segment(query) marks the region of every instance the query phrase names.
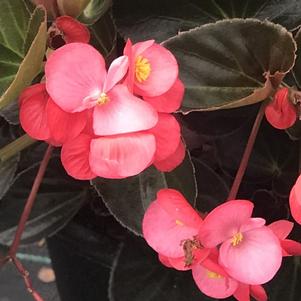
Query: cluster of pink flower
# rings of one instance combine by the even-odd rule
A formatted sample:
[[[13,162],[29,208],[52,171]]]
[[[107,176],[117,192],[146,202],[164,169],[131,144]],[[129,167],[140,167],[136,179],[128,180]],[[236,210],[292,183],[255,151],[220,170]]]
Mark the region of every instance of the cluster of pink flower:
[[[202,219],[199,213],[193,209],[180,193],[171,189],[163,189],[158,192],[156,200],[152,202],[145,214],[143,221],[143,235],[147,242],[159,255],[159,259],[165,266],[179,270],[192,270],[192,276],[198,287],[203,293],[211,297],[221,299],[233,295],[238,301],[250,301],[250,295],[259,301],[267,300],[266,292],[261,285],[271,280],[281,266],[282,256],[301,255],[301,244],[295,241],[286,239],[293,227],[293,223],[286,220],[280,220],[266,226],[263,218],[252,218],[253,204],[246,200],[231,200],[217,207]]]
[[[62,146],[61,159],[68,174],[78,179],[91,179],[97,176],[117,179],[137,175],[152,164],[161,171],[170,171],[181,163],[185,155],[185,148],[181,140],[180,126],[172,113],[180,107],[184,92],[184,87],[178,76],[178,67],[175,57],[167,49],[151,40],[134,44],[128,41],[124,50],[124,55],[115,59],[107,70],[103,56],[94,48],[85,42],[89,40],[87,29],[77,21],[65,16],[57,19],[51,29],[50,39],[55,36],[56,31],[62,32],[66,45],[55,50],[49,55],[45,67],[45,82],[31,86],[24,90],[20,97],[20,119],[23,129],[33,138],[46,141],[56,146]]]

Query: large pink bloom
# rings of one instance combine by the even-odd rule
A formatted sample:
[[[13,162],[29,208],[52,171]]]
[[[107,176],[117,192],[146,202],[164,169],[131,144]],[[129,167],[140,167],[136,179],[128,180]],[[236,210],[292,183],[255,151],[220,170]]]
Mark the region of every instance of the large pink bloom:
[[[296,182],[292,188],[290,194],[289,198],[289,202],[291,213],[293,217],[297,223],[301,224],[301,176],[299,176],[296,181]]]
[[[217,207],[207,215],[202,225],[199,235],[200,240],[203,246],[207,248],[212,248],[220,245],[219,254],[219,262],[231,277],[241,282],[254,285],[265,283],[272,279],[280,267],[282,259],[282,250],[278,239],[272,231],[268,227],[264,226],[265,220],[258,218],[251,218],[253,207],[251,202],[243,200],[233,200],[225,203]]]
[[[199,231],[202,221],[199,215],[178,191],[171,189],[161,189],[157,195],[157,199],[150,204],[144,216],[142,225],[144,237],[149,245],[157,252],[162,255],[167,257],[178,258],[185,256],[184,248],[187,241],[190,240],[192,245],[196,243],[195,238]]]
[[[49,96],[45,88],[45,83],[31,85],[23,91],[20,96],[20,118],[21,126],[33,139],[50,141],[51,144],[57,145],[61,145],[66,142],[77,137],[82,132],[86,125],[87,119],[87,112],[73,113],[68,113],[64,111],[55,104]]]
[[[282,88],[277,91],[272,101],[268,105],[265,110],[265,115],[270,124],[274,127],[278,129],[285,129],[291,127],[295,122],[297,117],[296,113],[296,109],[290,101],[289,98],[289,92],[288,88]]]
[[[176,60],[172,53],[167,49],[151,40],[137,43],[133,45],[129,39],[123,52],[129,59],[129,72],[127,78],[127,82],[131,91],[134,91],[137,95],[149,97],[153,97],[161,95],[170,90],[175,83],[178,77],[178,65]],[[178,84],[175,89],[181,92],[182,88],[178,82]],[[180,95],[176,95],[178,98]],[[179,103],[179,100],[175,101]]]
[[[90,108],[93,109],[93,125],[94,133],[101,136],[122,134],[136,132],[149,129],[156,125],[158,118],[157,114],[151,105],[130,93],[126,86],[118,83],[124,78],[128,70],[128,58],[125,56],[120,57],[113,61],[107,73],[104,60],[97,50],[88,44],[78,43],[70,43],[58,49],[52,53],[45,66],[46,84],[47,90],[55,103],[62,109],[67,112],[80,112]]]

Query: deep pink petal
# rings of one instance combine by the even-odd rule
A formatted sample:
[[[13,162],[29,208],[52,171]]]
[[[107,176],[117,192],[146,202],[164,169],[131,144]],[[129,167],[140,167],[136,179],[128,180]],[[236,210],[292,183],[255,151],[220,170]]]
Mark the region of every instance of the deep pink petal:
[[[141,172],[149,166],[152,162],[155,150],[155,137],[151,134],[142,132],[140,133],[136,133],[105,137],[93,139],[91,143],[90,164],[94,173],[101,177],[108,178],[123,178],[139,174]]]
[[[172,113],[179,109],[181,105],[183,99],[185,87],[180,79],[177,79],[172,87],[165,93],[161,95],[154,97],[150,97],[144,96],[144,100],[151,104],[158,112]]]
[[[110,90],[118,83],[123,79],[126,74],[128,70],[129,62],[129,60],[127,56],[120,56],[112,62],[109,68],[106,80],[104,84],[103,91],[107,93]]]
[[[82,43],[71,43],[57,49],[49,57],[45,66],[46,83],[47,91],[57,105],[67,112],[73,112],[85,110],[85,99],[89,97],[96,97],[100,93],[106,76],[105,63],[104,59],[98,51],[90,45]]]
[[[241,283],[239,283],[238,286],[237,290],[234,292],[233,296],[239,301],[250,301],[250,285]]]
[[[127,85],[128,89],[131,93],[133,93],[134,83],[135,70],[134,59],[134,55],[132,49],[132,43],[130,39],[128,39],[125,46],[124,51],[124,56],[125,54],[128,58],[129,65],[128,69],[128,73],[126,78],[125,83]]]
[[[168,50],[162,46],[154,43],[151,47],[149,47],[139,54],[144,58],[146,58],[150,64],[151,70],[147,79],[141,83],[135,78],[134,92],[142,96],[152,97],[161,95],[167,92],[174,84],[178,77],[178,65],[176,60],[172,53]],[[137,60],[137,52],[135,58]]]
[[[133,45],[132,48],[132,52],[133,52],[135,56],[137,56],[141,54],[149,48],[155,44],[155,40],[146,40],[148,41],[139,42]]]
[[[69,16],[61,16],[55,19],[55,24],[59,30],[63,33],[63,38],[67,44],[68,43],[78,42],[85,43],[89,43],[90,37],[90,33],[88,29],[85,25],[81,23],[77,20]]]
[[[240,227],[248,221],[251,217],[254,205],[250,201],[244,200],[233,200],[225,203],[217,207],[208,214],[204,220],[202,227],[199,234],[199,237],[203,246],[208,248],[212,248],[225,241],[231,237],[239,231]]]
[[[267,301],[268,299],[268,297],[264,288],[260,285],[251,285],[250,288],[250,292],[252,297],[256,299],[254,300],[261,301]]]
[[[299,176],[297,180],[290,193],[289,200],[291,214],[297,223],[301,224],[301,176]]]
[[[159,261],[165,266],[169,268],[173,268],[174,267],[170,264],[169,257],[165,256],[161,254],[158,254]]]
[[[259,228],[265,225],[266,222],[265,219],[261,218],[250,218],[247,222],[242,225],[240,229],[240,232],[244,232],[257,228]]]
[[[149,129],[155,126],[158,120],[157,112],[154,110],[152,106],[130,93],[125,85],[117,85],[108,93],[109,101],[102,105],[97,105],[94,110],[93,123],[94,131],[96,135],[111,135],[135,132]]]
[[[85,128],[87,119],[87,112],[85,111],[77,113],[68,113],[64,111],[49,98],[46,108],[47,114],[47,120],[50,132],[51,139],[55,140],[58,144],[62,144],[77,137],[83,130]]]
[[[271,103],[269,103],[265,110],[265,115],[270,124],[274,127],[278,129],[285,129],[291,127],[295,123],[297,116],[296,109],[290,101],[288,97],[289,93],[288,88],[283,88],[278,90],[275,95]]]
[[[21,125],[25,132],[30,136],[35,139],[40,140],[45,140],[49,139],[50,135],[49,128],[47,122],[47,118],[46,107],[49,96],[45,88],[45,84],[37,84],[29,87],[24,90],[20,96],[20,111],[19,116]]]
[[[192,268],[192,272],[193,278],[199,289],[205,294],[210,297],[219,299],[226,298],[232,295],[236,290],[239,283],[233,279],[215,273],[215,272],[208,270],[201,264],[197,264]]]
[[[263,227],[254,229],[244,233],[242,241],[238,245],[233,246],[230,239],[221,245],[220,250],[219,262],[230,276],[241,282],[256,285],[265,283],[272,279],[280,267],[282,259],[282,250],[278,239],[272,231],[268,227],[264,226]]]
[[[296,256],[301,256],[301,243],[293,240],[288,239],[284,239],[286,240],[281,241],[281,245],[284,251],[286,252],[287,256],[291,255]]]
[[[178,146],[175,152],[164,160],[160,161],[154,161],[154,166],[159,170],[163,172],[170,172],[182,163],[185,157],[185,152],[186,150],[184,145],[182,141],[180,141]]]
[[[286,238],[289,235],[293,228],[294,224],[291,222],[287,220],[278,220],[269,225],[268,226],[280,240],[282,240]]]
[[[162,161],[166,159],[174,153],[177,149],[179,145],[181,133],[180,126],[178,122],[175,117],[170,114],[160,113],[158,116],[158,123],[152,128],[148,131],[155,136],[156,140],[156,151],[154,159],[156,161]]]
[[[159,191],[157,198],[148,208],[144,216],[142,225],[144,237],[149,245],[157,252],[166,256],[175,258],[185,256],[183,246],[185,240],[194,240],[194,236],[198,233],[202,220],[195,211],[179,192],[169,189],[165,189]]]
[[[83,134],[81,135],[63,145],[61,153],[61,157],[62,163],[65,169],[69,175],[77,179],[84,180],[89,180],[95,178],[96,176],[91,170],[89,163],[89,157],[91,138],[90,136]]]

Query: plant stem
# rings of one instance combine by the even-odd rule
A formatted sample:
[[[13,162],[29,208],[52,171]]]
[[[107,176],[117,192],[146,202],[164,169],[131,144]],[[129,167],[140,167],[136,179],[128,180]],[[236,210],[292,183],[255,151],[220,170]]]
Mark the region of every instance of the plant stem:
[[[245,173],[249,160],[260,126],[262,120],[264,115],[265,109],[267,103],[266,101],[261,104],[261,105],[254,123],[244,152],[237,172],[231,188],[230,192],[228,196],[228,200],[232,200],[236,199],[237,194],[243,177]]]
[[[14,239],[9,251],[9,257],[15,257],[19,244],[21,240],[21,237],[24,231],[26,223],[28,219],[35,201],[37,193],[44,176],[48,163],[50,159],[53,148],[50,144],[45,153],[37,174],[35,179],[30,193],[21,216]]]

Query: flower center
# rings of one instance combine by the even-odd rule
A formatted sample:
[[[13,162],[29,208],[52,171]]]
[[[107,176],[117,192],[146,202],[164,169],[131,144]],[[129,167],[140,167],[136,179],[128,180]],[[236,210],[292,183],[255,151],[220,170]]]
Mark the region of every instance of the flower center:
[[[207,270],[207,277],[211,279],[219,279],[223,278],[223,276],[217,273]]]
[[[110,100],[106,93],[102,92],[104,93],[101,93],[101,94],[97,100],[97,104],[100,105],[106,104],[106,103],[110,101]]]
[[[241,232],[236,233],[233,237],[232,236],[231,242],[233,246],[237,246],[238,245],[242,242],[243,238],[243,236]]]
[[[151,66],[148,60],[140,55],[139,55],[136,60],[135,67],[135,74],[137,81],[141,83],[148,79],[149,76],[151,71]]]

